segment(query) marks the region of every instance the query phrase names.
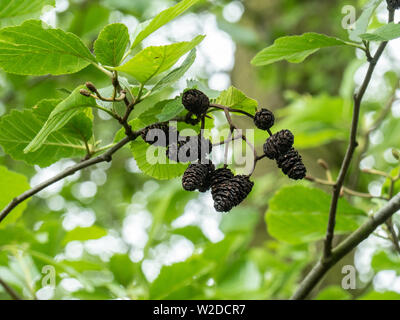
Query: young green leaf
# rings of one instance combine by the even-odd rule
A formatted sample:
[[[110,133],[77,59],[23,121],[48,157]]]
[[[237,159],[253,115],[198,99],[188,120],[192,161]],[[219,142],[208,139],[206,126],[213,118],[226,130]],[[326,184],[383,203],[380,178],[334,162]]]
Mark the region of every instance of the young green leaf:
[[[180,15],[200,0],[183,0],[174,6],[167,9],[161,12],[150,21],[146,23],[146,26],[138,34],[132,44],[131,49],[135,48],[141,41],[164,25],[166,24]]]
[[[101,32],[98,38],[94,44],[94,49],[96,56],[97,60],[104,65],[116,67],[120,64],[127,48],[129,44],[129,37],[128,28],[123,24],[119,23],[115,23],[106,26]]]
[[[166,157],[166,147],[157,147],[146,143],[141,139],[137,139],[131,143],[131,148],[133,155],[140,170],[144,173],[156,179],[161,180],[168,180],[182,175],[187,168],[187,164],[183,164],[174,162],[170,160]]]
[[[396,255],[382,251],[378,251],[373,257],[372,260],[371,265],[375,272],[377,272],[385,270],[393,270],[398,274],[396,275],[400,275],[400,258]]]
[[[94,226],[86,227],[78,227],[66,233],[65,238],[64,236],[63,243],[64,245],[71,241],[83,241],[95,239],[98,239],[106,235],[107,235],[107,230],[99,226],[93,225]]]
[[[114,69],[127,73],[143,84],[144,84],[153,77],[171,68],[179,59],[183,55],[194,48],[196,46],[203,40],[205,36],[198,36],[188,42],[181,42],[163,46],[152,46],[144,49],[123,65]]]
[[[226,90],[223,91],[215,101],[216,104],[220,104],[225,106],[242,110],[251,113],[255,112],[258,105],[257,101],[253,99],[248,97],[241,91],[235,87],[231,86]]]
[[[318,294],[315,298],[315,300],[347,300],[351,299],[351,295],[349,293],[339,286],[332,285],[325,288],[320,292]]]
[[[340,39],[316,33],[307,33],[297,36],[289,36],[278,38],[274,43],[274,44],[262,50],[252,59],[251,63],[256,66],[264,66],[279,61],[286,60],[292,63],[299,63],[305,60],[310,55],[318,51],[319,49],[328,47],[344,45],[348,44],[348,43]]]
[[[71,33],[67,33],[60,29],[53,29],[42,21],[36,20],[28,20],[19,26],[7,27],[0,30],[0,68],[7,72],[24,75],[42,75],[51,74],[56,75],[72,73],[79,71],[87,66],[91,63],[96,63],[96,60],[89,50],[77,36]]]
[[[183,76],[188,70],[194,62],[196,58],[196,49],[192,49],[184,61],[181,66],[175,69],[169,73],[156,84],[152,89],[152,93],[154,93],[166,87],[171,85],[183,77]]]
[[[383,0],[370,0],[365,6],[362,13],[355,23],[354,28],[348,31],[350,40],[358,42],[362,42],[361,41],[360,35],[365,33],[366,32],[372,16],[376,9],[382,1]]]
[[[326,224],[328,220],[330,200],[330,195],[319,189],[300,186],[288,186],[279,190],[269,202],[269,207],[266,213],[266,222],[268,227],[268,231],[271,235],[279,240],[294,244],[304,243],[318,240],[324,238],[326,230]],[[337,218],[335,234],[341,234],[355,230],[360,224],[365,213],[361,210],[353,207],[344,199],[340,199],[338,203]]]
[[[55,0],[32,0],[28,1],[24,0],[2,0],[0,3],[0,27],[8,26],[12,25],[16,25],[27,19],[39,18],[41,14],[43,9],[47,6],[55,6]]]
[[[15,197],[22,193],[30,188],[28,181],[26,177],[18,173],[10,171],[4,166],[0,166],[0,207],[3,208]],[[27,200],[15,208],[12,213],[5,218],[0,225],[0,228],[3,228],[7,225],[14,222],[21,216],[27,205]]]
[[[360,35],[361,39],[369,41],[389,41],[400,37],[400,25],[398,24],[393,23],[389,23],[377,29],[373,32],[371,33],[367,33]]]
[[[159,121],[162,122],[170,120],[178,115],[185,109],[182,103],[181,98],[179,95],[177,98],[165,101],[165,104],[159,114],[156,116]]]
[[[150,299],[164,299],[170,294],[178,290],[192,282],[194,277],[198,277],[208,272],[214,266],[210,262],[202,260],[198,258],[191,258],[183,262],[173,264],[169,266],[164,266],[161,270],[160,274],[155,281],[151,283],[149,293],[150,291]]]
[[[54,109],[50,114],[48,119],[40,130],[35,137],[24,150],[25,153],[36,151],[46,140],[51,133],[58,130],[62,128],[75,116],[80,112],[84,111],[87,108],[94,108],[97,106],[94,98],[81,95],[79,91],[84,87],[80,86],[73,91],[71,95],[57,105]]]
[[[79,127],[79,131],[74,131],[74,127],[67,125],[64,130],[51,133],[42,146],[38,150],[28,153],[24,153],[24,149],[34,138],[44,125],[50,112],[47,112],[47,117],[43,117],[44,113],[39,114],[38,110],[41,110],[43,106],[50,105],[55,106],[57,100],[47,100],[40,103],[37,108],[11,111],[11,113],[0,118],[0,144],[6,153],[16,160],[22,160],[30,164],[34,164],[45,167],[63,158],[83,157],[86,152],[84,144],[82,142],[82,138],[74,136],[81,134],[85,135],[87,130],[91,132],[91,122],[88,124],[89,119],[81,113],[71,120],[72,123],[76,121],[84,121],[88,127]]]

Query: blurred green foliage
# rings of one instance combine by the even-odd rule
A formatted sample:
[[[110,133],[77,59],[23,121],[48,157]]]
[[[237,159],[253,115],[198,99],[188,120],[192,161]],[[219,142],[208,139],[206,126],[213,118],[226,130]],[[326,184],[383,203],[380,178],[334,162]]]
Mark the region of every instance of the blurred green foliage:
[[[132,144],[132,152],[127,146],[114,158],[111,165],[99,164],[67,179],[49,191],[31,199],[22,217],[0,230],[0,277],[25,298],[64,299],[288,299],[319,256],[327,218],[330,187],[290,182],[268,161],[258,166],[254,176],[255,186],[247,201],[227,214],[217,214],[209,203],[210,198],[182,190],[179,177],[185,169],[184,165],[150,166],[143,157],[149,148],[140,138]],[[308,58],[304,64],[281,62],[261,68],[252,67],[249,62],[255,54],[279,37],[314,32],[347,40],[348,35],[341,25],[343,7],[348,1],[247,0],[243,1],[201,1],[186,16],[215,16],[217,24],[236,44],[235,63],[228,76],[236,88],[225,92],[220,102],[228,104],[232,96],[243,98],[250,113],[257,104],[277,111],[277,129],[290,128],[296,136],[295,147],[301,150],[309,174],[323,178],[326,172],[316,163],[320,157],[328,161],[333,177],[337,174],[344,154],[351,120],[353,94],[360,70],[366,61],[352,48],[327,48]],[[360,172],[360,167],[372,167],[397,176],[399,163],[391,154],[392,148],[400,149],[400,142],[397,136],[400,115],[396,107],[400,69],[396,61],[389,53],[385,59],[389,67],[378,73],[371,85],[372,92],[362,105],[358,154],[346,183],[360,192],[389,193],[390,180]],[[112,90],[104,73],[91,65],[75,74],[37,77],[0,73],[0,122],[8,122],[8,114],[18,114],[21,122],[31,122],[37,132],[45,124],[37,109],[27,110],[43,99],[65,99],[78,86],[89,80],[106,92]],[[168,0],[70,0],[56,2],[69,7],[56,13],[57,27],[79,36],[92,52],[99,33],[108,23],[126,23],[133,34],[129,22],[144,22],[176,2]],[[346,291],[340,287],[343,274],[334,268],[311,295],[316,299],[399,299],[400,295],[392,291],[376,292],[371,280],[381,271],[394,270],[398,276],[399,266],[390,241],[376,237],[368,243],[374,253],[370,270],[360,270],[359,289]],[[139,129],[153,122],[162,107],[162,116],[171,119],[183,111],[173,102],[177,81],[192,64],[197,53],[193,50],[176,74],[134,110],[132,126]],[[26,163],[30,163],[19,147],[4,146],[0,154],[0,191],[12,189],[9,200],[28,188],[25,175],[33,184],[42,171]],[[355,230],[366,215],[379,209],[385,202],[348,196],[340,202],[338,230],[342,235]],[[121,139],[121,134],[114,135],[120,128],[103,113],[93,112],[95,140],[106,144]],[[219,93],[209,89],[206,77],[218,72],[200,70],[198,80],[185,79],[188,87],[197,86],[215,99]],[[46,162],[36,163],[44,168],[60,158],[82,156],[82,150],[66,149],[63,154],[54,154],[48,145]],[[238,21],[227,20],[227,8],[232,5],[244,13]],[[46,286],[47,265],[55,268],[55,289]],[[54,175],[68,164],[66,159],[44,170]],[[0,26],[19,24],[25,18],[3,19],[0,13]],[[265,132],[257,131],[254,136],[259,150],[265,140]],[[383,25],[374,14],[369,30]],[[24,204],[10,215],[10,220],[19,218]],[[355,1],[358,16],[367,1]],[[12,135],[0,131],[0,143]],[[237,116],[238,123],[248,128],[247,120]],[[400,221],[397,213],[393,220],[398,233]],[[205,124],[209,127],[221,121],[217,117]],[[112,58],[105,56],[104,61],[121,60],[120,54]],[[0,299],[10,299],[0,286]],[[121,41],[126,44],[126,35],[123,26]],[[354,264],[352,254],[344,263]],[[92,115],[78,114],[82,121]],[[154,85],[161,79],[156,77],[151,81]],[[374,127],[382,114],[384,119]],[[57,139],[57,131],[49,137]],[[152,178],[172,179],[167,181]]]

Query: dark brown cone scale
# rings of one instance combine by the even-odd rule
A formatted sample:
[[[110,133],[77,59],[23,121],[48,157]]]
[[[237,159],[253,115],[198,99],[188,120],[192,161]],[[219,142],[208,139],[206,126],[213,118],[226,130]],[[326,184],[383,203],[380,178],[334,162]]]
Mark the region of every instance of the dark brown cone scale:
[[[281,130],[268,138],[263,146],[263,150],[266,156],[270,159],[277,159],[280,155],[284,154],[289,151],[292,146],[294,142],[294,137],[292,133],[288,130]]]
[[[400,0],[387,0],[387,4],[389,9],[393,9],[396,10],[400,8]]]
[[[177,130],[173,127],[169,127],[168,123],[160,123],[156,124],[153,124],[149,126],[142,130],[141,135],[142,138],[146,143],[157,146],[161,146],[165,147],[169,145],[169,139],[170,131],[174,130],[176,131]],[[151,130],[161,130],[164,134],[164,139],[159,139],[159,137],[157,133],[156,132],[154,136],[148,135]]]
[[[198,160],[201,160],[201,163],[205,161],[207,155],[211,153],[212,149],[212,144],[210,140],[205,138],[200,135],[194,137],[186,137],[186,141],[181,142],[179,149],[179,157],[181,161],[190,162]]]
[[[197,189],[202,192],[208,191],[210,184],[210,171],[214,170],[214,166],[212,163],[208,164],[201,164],[195,163],[197,164],[190,164],[186,170],[182,178],[182,185],[185,190],[189,191],[193,191]]]
[[[215,165],[210,162],[211,163],[204,165],[206,166],[208,170],[207,175],[201,186],[200,186],[198,190],[201,192],[205,192],[209,190],[211,186],[211,178],[215,170]]]
[[[226,181],[227,180],[229,180],[234,177],[234,175],[230,169],[226,168],[221,168],[214,171],[211,177],[211,186],[217,185],[222,183]]]
[[[267,130],[271,128],[274,124],[275,118],[272,112],[267,109],[264,109],[264,108],[255,113],[254,119],[254,123],[257,127],[258,128],[262,130]]]
[[[306,169],[302,161],[302,159],[298,152],[292,147],[286,154],[279,156],[276,160],[278,167],[282,169],[282,172],[290,178],[296,180],[303,179],[306,174]]]
[[[186,109],[194,114],[199,115],[201,115],[205,113],[209,107],[210,103],[209,99],[204,93],[199,90],[195,89],[189,89],[183,93],[182,99],[182,103]]]
[[[221,179],[222,182],[212,184],[212,194],[214,202],[214,208],[219,212],[228,212],[234,207],[240,204],[247,196],[251,191],[254,184],[252,181],[250,181],[248,176],[240,175],[233,177],[229,179]]]

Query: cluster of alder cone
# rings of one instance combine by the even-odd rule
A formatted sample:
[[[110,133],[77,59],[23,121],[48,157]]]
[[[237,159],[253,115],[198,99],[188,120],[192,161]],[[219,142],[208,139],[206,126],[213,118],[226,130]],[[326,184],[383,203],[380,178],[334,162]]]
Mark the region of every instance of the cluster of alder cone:
[[[219,212],[227,212],[242,202],[251,191],[254,184],[250,179],[250,175],[234,175],[226,164],[221,168],[216,169],[213,163],[207,158],[213,149],[211,141],[203,137],[202,133],[194,137],[181,137],[177,129],[165,123],[158,123],[146,127],[142,132],[142,139],[150,144],[167,147],[167,157],[178,162],[192,162],[185,171],[182,178],[182,185],[185,190],[205,192],[210,189],[214,202],[215,209]],[[262,109],[255,113],[253,119],[257,128],[268,131],[270,135],[263,146],[264,156],[276,161],[277,165],[285,175],[294,180],[303,179],[306,174],[306,169],[298,152],[293,148],[294,136],[289,130],[282,130],[274,134],[269,130],[274,124],[275,118],[272,112],[266,109]],[[182,103],[188,111],[186,119],[192,119],[193,114],[199,119],[204,118],[210,105],[210,100],[204,93],[196,89],[189,89],[182,94]],[[154,135],[150,134],[152,130],[161,130],[164,134],[166,141],[154,139]],[[178,138],[170,141],[173,136]],[[186,161],[181,161],[183,156]]]

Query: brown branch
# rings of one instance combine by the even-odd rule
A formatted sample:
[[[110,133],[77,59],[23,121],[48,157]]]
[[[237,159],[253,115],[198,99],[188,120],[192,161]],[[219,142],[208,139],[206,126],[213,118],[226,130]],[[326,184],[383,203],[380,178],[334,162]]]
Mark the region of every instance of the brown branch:
[[[329,217],[325,241],[324,244],[324,258],[328,258],[330,256],[332,249],[332,245],[336,220],[337,205],[341,190],[345,179],[356,147],[357,147],[357,134],[360,110],[362,100],[370,82],[377,63],[386,47],[388,42],[386,41],[380,44],[374,56],[369,62],[369,67],[364,80],[358,92],[354,97],[354,106],[350,137],[350,141],[343,161],[341,167],[338,178],[333,188],[333,193],[329,213]],[[392,22],[394,18],[394,11],[389,9],[389,22]]]
[[[86,160],[78,163],[68,168],[51,178],[41,183],[27,191],[23,193],[19,196],[13,199],[0,213],[0,224],[14,208],[24,201],[28,199],[42,190],[51,185],[64,178],[74,174],[74,173],[83,169],[91,166],[98,163],[105,162],[111,162],[113,154],[124,146],[131,141],[137,138],[140,134],[140,132],[133,132],[131,136],[127,136],[103,154],[91,159]]]
[[[321,259],[317,263],[302,282],[297,290],[291,298],[293,300],[305,299],[311,291],[328,271],[340,260],[355,248],[381,225],[400,209],[400,193],[395,196],[382,208],[378,212],[372,216],[355,231],[336,247],[332,251],[331,255],[327,258]]]
[[[371,194],[367,193],[359,192],[344,186],[342,186],[342,192],[347,194],[350,195],[363,198],[387,200],[391,200],[389,199],[382,196],[375,196]],[[321,179],[310,176],[306,176],[305,179],[311,182],[317,183],[318,184],[325,185],[333,187],[335,184],[335,182]]]
[[[3,280],[0,277],[0,284],[4,289],[10,296],[13,300],[23,300],[16,291]]]

